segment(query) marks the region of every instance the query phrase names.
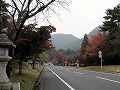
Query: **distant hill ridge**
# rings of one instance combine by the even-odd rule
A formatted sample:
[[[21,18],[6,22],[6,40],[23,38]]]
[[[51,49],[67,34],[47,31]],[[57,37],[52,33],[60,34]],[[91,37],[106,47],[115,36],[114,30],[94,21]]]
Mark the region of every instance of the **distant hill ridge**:
[[[61,33],[57,34],[53,34],[51,37],[52,42],[53,44],[56,48],[56,50],[62,49],[67,50],[68,49],[75,50],[79,50],[81,48],[81,44],[83,40],[83,38],[80,39],[76,37],[71,34],[64,34]],[[97,27],[91,31],[88,35],[89,39],[91,36],[92,35],[94,35],[98,33],[100,29],[99,25],[98,27]]]
[[[63,48],[71,43],[72,43],[77,40],[79,39],[77,38],[71,34],[66,34],[58,33],[60,34],[55,34],[51,36],[52,43],[53,43],[57,50],[59,49],[63,49]]]

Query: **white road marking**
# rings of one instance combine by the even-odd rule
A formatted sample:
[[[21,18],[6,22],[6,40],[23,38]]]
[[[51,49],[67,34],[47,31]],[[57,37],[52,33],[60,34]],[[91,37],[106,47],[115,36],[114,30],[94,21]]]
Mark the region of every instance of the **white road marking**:
[[[65,69],[68,71],[71,71],[67,69]]]
[[[78,72],[74,72],[78,74],[84,74],[79,72]]]
[[[53,71],[49,68],[47,67],[53,74],[57,77],[69,88],[71,89],[69,90],[76,90],[66,82],[59,76]]]
[[[120,76],[119,74],[115,74],[102,72],[96,72],[95,70],[95,73],[98,73],[111,75],[116,76]]]
[[[94,71],[88,70],[84,70],[80,69],[83,71],[93,72],[98,73],[111,75],[120,76],[120,73],[114,74],[107,72]]]
[[[120,84],[120,82],[118,81],[113,80],[109,79],[96,76],[95,75],[96,78],[103,79],[104,80],[113,82],[118,83]]]

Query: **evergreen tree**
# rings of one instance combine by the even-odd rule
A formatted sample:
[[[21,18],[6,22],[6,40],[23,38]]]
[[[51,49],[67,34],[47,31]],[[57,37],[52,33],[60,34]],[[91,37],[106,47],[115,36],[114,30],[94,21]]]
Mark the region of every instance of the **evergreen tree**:
[[[81,49],[85,48],[88,44],[88,37],[86,33],[84,36],[84,38],[81,45],[82,46]]]
[[[120,59],[119,61],[120,57],[120,46],[119,48],[120,42],[120,4],[117,5],[117,6],[112,9],[107,9],[106,12],[106,16],[104,17],[105,21],[104,20],[102,27],[101,25],[101,30],[107,32],[108,32],[108,36],[106,44],[106,48],[108,48],[108,53],[107,51],[108,59],[111,60],[111,64],[120,64]]]
[[[83,62],[84,60],[84,65],[88,65],[87,64],[86,58],[87,60],[86,56],[87,58],[86,48],[88,44],[88,37],[86,33],[84,36],[84,37],[83,41],[82,41],[80,53],[82,58],[81,58]]]
[[[106,31],[105,32],[107,31],[109,34],[109,38],[107,39],[112,40],[113,40],[117,37],[116,36],[120,35],[120,4],[117,5],[117,6],[112,9],[107,9],[106,12],[106,16],[104,17],[105,21],[104,21],[102,26],[101,27],[102,31]]]

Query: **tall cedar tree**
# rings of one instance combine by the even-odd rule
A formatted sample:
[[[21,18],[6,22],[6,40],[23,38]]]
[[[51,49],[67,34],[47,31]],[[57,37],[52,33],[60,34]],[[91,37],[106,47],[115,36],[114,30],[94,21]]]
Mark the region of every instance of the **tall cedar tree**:
[[[86,64],[86,55],[87,57],[86,49],[85,49],[88,44],[88,37],[86,33],[84,36],[84,38],[81,45],[80,53],[82,61],[84,61],[85,66]]]
[[[84,36],[84,38],[81,45],[82,46],[81,49],[85,48],[88,44],[88,37],[86,33]]]
[[[84,36],[84,38],[82,42],[80,51],[81,55],[84,55],[86,51],[85,50],[85,49],[88,44],[88,37],[86,33]]]

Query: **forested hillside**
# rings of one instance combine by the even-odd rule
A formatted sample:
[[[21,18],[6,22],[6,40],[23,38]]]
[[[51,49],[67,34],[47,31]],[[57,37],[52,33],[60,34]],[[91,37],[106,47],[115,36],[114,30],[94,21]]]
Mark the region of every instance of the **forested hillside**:
[[[63,48],[66,46],[73,43],[74,42],[78,40],[81,40],[71,34],[55,34],[51,36],[51,39],[53,44],[57,50],[60,49],[64,49],[62,48],[67,49],[69,48],[69,45],[67,48]]]
[[[68,50],[66,49],[75,50],[79,50],[81,48],[81,44],[83,40],[83,38],[80,39],[76,37],[71,34],[64,34],[60,33],[62,34],[55,34],[51,36],[51,38],[52,42],[56,49],[56,50],[61,49]],[[94,35],[98,33],[100,29],[99,25],[98,27],[97,27],[91,31],[88,35],[89,39],[91,35]]]

